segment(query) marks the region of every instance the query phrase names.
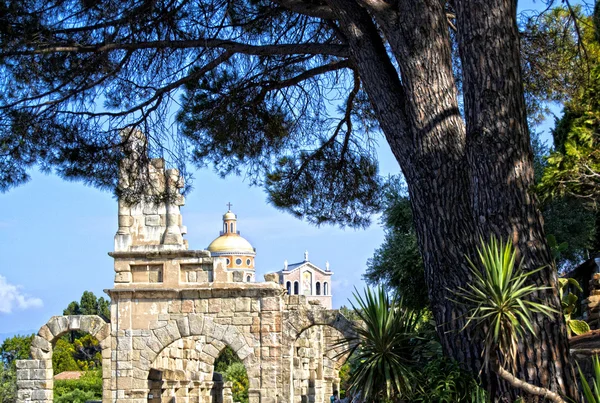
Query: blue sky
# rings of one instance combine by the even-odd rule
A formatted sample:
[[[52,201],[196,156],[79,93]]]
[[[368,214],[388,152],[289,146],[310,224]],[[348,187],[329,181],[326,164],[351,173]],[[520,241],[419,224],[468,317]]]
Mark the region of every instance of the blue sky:
[[[55,176],[33,172],[31,182],[0,195],[0,333],[36,331],[53,315],[60,315],[70,301],[79,299],[84,290],[106,297],[102,290],[112,287],[114,273],[111,258],[106,254],[113,249],[113,236],[117,229],[117,204],[112,195],[76,182],[67,182]],[[341,229],[329,226],[317,228],[294,218],[267,204],[265,194],[262,189],[250,186],[239,177],[220,178],[208,170],[194,172],[194,188],[188,195],[182,211],[184,223],[188,228],[187,238],[191,249],[204,249],[220,232],[222,214],[227,210],[226,203],[233,203],[232,209],[238,216],[238,229],[257,248],[256,266],[259,280],[264,273],[281,269],[286,258],[290,263],[302,260],[304,251],[308,249],[311,262],[323,267],[328,260],[334,273],[332,287],[334,308],[346,304],[355,286],[360,289],[364,287],[361,277],[365,270],[367,260],[382,243],[384,234],[375,217],[371,226],[365,230]],[[381,137],[379,149],[380,170],[382,175],[399,174],[399,169],[385,141]],[[521,3],[520,8],[540,7],[544,4],[539,1]],[[547,129],[550,121],[541,129]]]
[[[37,329],[52,316],[61,314],[70,301],[78,299],[86,289],[104,297],[103,289],[111,288],[114,274],[112,260],[107,254],[113,247],[113,236],[117,229],[117,203],[111,194],[73,182],[67,182],[57,177],[36,172],[29,183],[0,196],[0,333],[5,333]],[[304,251],[308,249],[310,261],[323,267],[328,260],[334,273],[332,288],[335,307],[346,304],[354,286],[363,287],[361,276],[364,271],[366,261],[383,241],[383,232],[376,222],[366,230],[341,229],[329,226],[317,228],[294,218],[267,204],[263,189],[248,186],[240,177],[221,178],[207,170],[195,172],[194,188],[186,198],[186,204],[182,209],[184,223],[188,228],[187,238],[191,249],[205,249],[221,230],[221,218],[229,201],[233,203],[232,209],[238,216],[238,229],[257,249],[256,265],[260,280],[264,273],[281,269],[286,258],[290,263],[302,260]],[[380,152],[383,173],[398,173],[398,167],[384,142]]]

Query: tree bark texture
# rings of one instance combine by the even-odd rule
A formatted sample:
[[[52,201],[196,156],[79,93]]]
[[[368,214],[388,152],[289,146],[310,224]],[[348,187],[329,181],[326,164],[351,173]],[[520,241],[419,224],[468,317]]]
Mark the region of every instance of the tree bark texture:
[[[504,238],[510,235],[526,260],[529,269],[550,263],[541,218],[529,189],[534,179],[521,80],[514,4],[506,7],[459,3],[461,50],[465,67],[465,105],[467,129],[459,111],[457,90],[452,71],[451,48],[444,4],[437,0],[387,2],[376,0],[361,0],[361,4],[340,0],[329,0],[351,49],[352,59],[378,116],[381,127],[407,181],[420,248],[424,262],[429,294],[441,341],[446,352],[476,373],[481,369],[481,343],[462,331],[464,308],[450,301],[451,291],[467,284],[470,278],[464,255],[474,256],[480,238],[495,234]],[[525,339],[520,356],[520,378],[573,397],[573,373],[569,361],[566,331],[562,316],[558,314],[554,320],[536,318],[537,338]],[[491,389],[512,399],[516,393],[507,382],[494,374],[488,374]],[[556,286],[556,274],[549,268],[539,274],[536,282]],[[486,36],[485,24],[493,21],[503,33],[501,38]],[[547,304],[561,309],[555,290],[542,297]],[[383,44],[382,32],[397,62],[401,79]],[[476,17],[469,14],[473,7],[479,7]]]
[[[533,276],[536,283],[551,286],[550,290],[538,296],[545,304],[561,311],[557,285],[557,277],[543,229],[543,223],[532,188],[534,184],[533,159],[527,122],[519,52],[519,38],[516,17],[517,0],[456,0],[458,39],[463,71],[463,83],[465,114],[467,129],[467,155],[472,180],[471,202],[479,233],[486,239],[492,234],[512,239],[524,262],[526,271],[547,266]],[[550,320],[541,314],[534,318],[535,335],[530,335],[521,347],[519,357],[519,377],[530,383],[541,385],[574,397],[576,390],[575,374],[569,362],[568,340],[564,320]]]

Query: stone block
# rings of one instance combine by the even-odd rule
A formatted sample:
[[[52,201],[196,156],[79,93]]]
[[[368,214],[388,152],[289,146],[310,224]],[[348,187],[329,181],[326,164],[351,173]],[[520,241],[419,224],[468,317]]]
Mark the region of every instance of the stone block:
[[[265,282],[272,282],[279,283],[279,274],[277,273],[266,273],[268,274],[264,274],[264,278]]]
[[[53,397],[53,391],[51,390],[36,390],[32,391],[31,396],[32,400],[50,401]]]
[[[40,367],[40,360],[17,360],[16,362],[16,366],[17,370],[24,369],[39,369]]]
[[[208,344],[203,347],[202,351],[207,354],[216,359],[219,356],[220,350],[218,350],[215,346],[211,344]]]
[[[236,352],[238,356],[242,361],[246,359],[249,356],[253,354],[254,350],[250,347],[246,345],[241,348]]]
[[[163,345],[161,343],[156,337],[157,336],[153,336],[148,340],[147,345],[154,353],[158,353],[163,349]]]
[[[50,342],[44,338],[36,335],[33,339],[31,345],[32,348],[38,348],[45,352],[49,352],[52,350],[52,346]]]
[[[210,299],[208,305],[208,313],[216,313],[220,312],[221,308],[221,299]]]
[[[125,336],[121,336],[123,337],[117,337],[116,339],[117,347],[117,351],[128,351],[132,350],[132,341],[131,337]]]
[[[261,305],[262,311],[279,311],[280,309],[280,305],[279,303],[280,299],[276,297],[265,297],[261,299]]]
[[[233,317],[232,320],[232,324],[234,325],[238,325],[249,326],[253,324],[253,317],[247,316],[244,316],[240,317]]]
[[[17,372],[16,377],[17,381],[27,381],[31,380],[30,369],[18,369]]]
[[[33,380],[43,380],[52,379],[53,375],[53,370],[51,369],[33,369],[31,370],[30,371],[30,379]]]
[[[107,325],[102,326],[100,330],[95,334],[96,339],[100,342],[101,342],[106,339],[110,336],[110,324],[105,324]]]
[[[165,327],[156,329],[154,331],[155,336],[158,342],[164,347],[168,346],[173,340],[166,329],[166,325]]]
[[[146,215],[145,218],[145,225],[147,226],[154,227],[161,226],[161,222],[160,215],[156,214],[152,214],[154,215]]]
[[[132,277],[131,272],[117,272],[119,273],[115,273],[115,283],[131,283]]]
[[[54,336],[47,325],[43,325],[40,329],[38,333],[38,335],[51,342],[54,340]]]
[[[178,318],[176,322],[180,333],[182,337],[186,337],[190,335],[190,331],[189,320],[186,316],[182,318]]]
[[[213,332],[211,335],[214,339],[219,340],[225,340],[226,338],[226,334],[227,332],[231,332],[231,328],[227,325],[219,324],[215,323]]]
[[[188,317],[190,334],[193,335],[199,335],[205,333],[203,334],[208,334],[205,329],[204,331],[203,329],[204,321],[204,315],[200,314],[189,314]]]
[[[193,313],[194,311],[194,301],[190,300],[183,300],[181,306],[181,312],[185,314],[186,313]]]
[[[134,220],[132,216],[130,215],[119,215],[118,218],[118,226],[121,227],[131,227],[133,224]]]
[[[51,353],[50,351],[45,351],[39,348],[34,348],[32,347],[30,351],[31,357],[32,359],[37,360],[49,360],[52,358]]]
[[[235,301],[235,311],[238,312],[250,312],[251,308],[251,299],[246,297],[242,297],[240,298],[236,298]]]
[[[181,313],[181,309],[182,301],[180,300],[173,300],[175,301],[170,301],[168,307],[168,312],[171,314],[176,314]]]
[[[176,321],[169,321],[169,322],[165,328],[169,334],[171,338],[172,341],[177,340],[181,338],[181,335],[179,331],[178,326]]]
[[[66,316],[54,316],[48,321],[47,325],[49,329],[52,333],[55,338],[60,336],[65,333],[68,329],[68,320]]]

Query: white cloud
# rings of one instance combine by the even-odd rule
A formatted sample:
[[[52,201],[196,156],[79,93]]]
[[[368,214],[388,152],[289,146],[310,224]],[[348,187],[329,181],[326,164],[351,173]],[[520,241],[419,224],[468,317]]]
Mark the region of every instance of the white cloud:
[[[26,310],[24,309],[42,307],[43,303],[40,298],[32,297],[21,292],[22,287],[8,283],[4,276],[0,275],[0,313],[11,313],[15,309]]]

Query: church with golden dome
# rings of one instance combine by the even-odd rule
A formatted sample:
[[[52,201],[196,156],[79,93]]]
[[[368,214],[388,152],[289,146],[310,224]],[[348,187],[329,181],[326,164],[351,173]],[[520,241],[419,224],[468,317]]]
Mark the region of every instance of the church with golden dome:
[[[237,229],[237,217],[231,210],[231,203],[229,203],[229,209],[223,216],[223,229],[220,233],[220,236],[213,240],[206,249],[211,252],[211,256],[225,258],[227,269],[233,272],[234,281],[241,282],[253,282],[255,279],[255,259],[256,251],[248,241],[242,237]]]
[[[219,236],[211,242],[207,249],[213,257],[219,257],[225,259],[226,267],[233,275],[233,282],[255,282],[255,263],[256,249],[243,237],[237,229],[237,217],[231,210],[232,203],[228,203],[228,210],[223,216],[223,226]],[[280,285],[284,285],[288,295],[304,295],[308,301],[314,301],[331,310],[332,305],[331,280],[332,272],[327,261],[324,269],[309,261],[307,250],[302,262],[289,264],[285,260],[283,269],[274,273],[278,276]]]

